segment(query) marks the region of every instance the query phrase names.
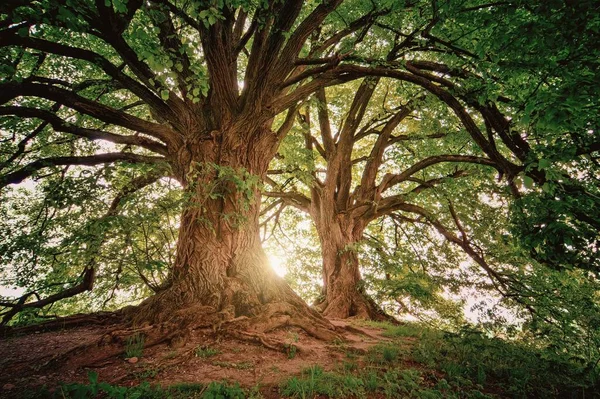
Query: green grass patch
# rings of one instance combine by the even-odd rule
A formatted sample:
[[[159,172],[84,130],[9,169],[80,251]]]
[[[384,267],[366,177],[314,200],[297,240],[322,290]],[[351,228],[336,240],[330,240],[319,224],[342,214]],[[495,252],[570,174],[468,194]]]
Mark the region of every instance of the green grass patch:
[[[359,378],[349,374],[345,375],[329,372],[325,372],[321,366],[315,365],[302,371],[300,377],[293,377],[285,381],[280,388],[280,392],[283,396],[303,399],[315,397],[317,395],[323,395],[333,398],[342,398],[350,396],[364,397],[364,382]]]
[[[209,358],[217,355],[221,353],[218,349],[207,346],[199,346],[195,348],[194,352],[196,357],[205,358]]]
[[[125,358],[139,357],[137,358],[142,357],[143,353],[144,345],[145,338],[143,334],[135,334],[127,338],[125,345]]]

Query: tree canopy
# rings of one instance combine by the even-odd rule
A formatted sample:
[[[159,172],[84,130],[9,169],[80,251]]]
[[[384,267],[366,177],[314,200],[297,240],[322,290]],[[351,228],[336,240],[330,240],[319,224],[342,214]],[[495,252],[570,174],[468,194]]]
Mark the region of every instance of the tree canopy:
[[[531,331],[564,337],[579,346],[584,335],[597,344],[600,315],[597,293],[600,264],[599,63],[600,16],[594,1],[368,1],[122,0],[7,0],[0,5],[0,249],[2,285],[25,288],[25,295],[1,300],[2,325],[38,309],[63,315],[79,309],[114,309],[130,302],[139,307],[121,312],[132,323],[210,324],[248,338],[284,325],[297,325],[316,337],[331,339],[336,331],[323,316],[376,318],[384,312],[435,310],[445,318],[462,319],[448,292],[493,290],[504,306],[513,307]],[[305,246],[289,276],[309,276],[315,261],[323,282],[321,296],[311,308],[269,268],[262,240],[280,241],[287,231],[296,247],[319,239],[319,254]],[[298,226],[303,219],[288,206],[308,212],[317,232]],[[312,285],[309,278],[295,278],[291,286]]]

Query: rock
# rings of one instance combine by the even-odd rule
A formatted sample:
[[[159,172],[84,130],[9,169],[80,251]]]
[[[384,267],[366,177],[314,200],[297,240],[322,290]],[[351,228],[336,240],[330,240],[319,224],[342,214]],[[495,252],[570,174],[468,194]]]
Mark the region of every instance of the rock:
[[[5,390],[11,390],[15,388],[15,385],[10,383],[7,383],[3,385],[2,389]]]
[[[138,357],[130,357],[132,358],[128,358],[127,360],[130,364],[134,364],[138,362]]]

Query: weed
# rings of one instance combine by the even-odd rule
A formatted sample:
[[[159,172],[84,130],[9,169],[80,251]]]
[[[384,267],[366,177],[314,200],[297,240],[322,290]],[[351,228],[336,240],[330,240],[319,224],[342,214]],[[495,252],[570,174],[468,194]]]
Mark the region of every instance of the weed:
[[[257,384],[252,387],[248,392],[247,395],[247,399],[264,399],[264,397],[260,391],[260,384],[257,383]]]
[[[299,340],[299,336],[298,333],[294,332],[288,332],[288,336],[289,335],[292,342],[296,342],[296,344]]]
[[[358,366],[355,362],[351,361],[343,361],[342,366],[343,366],[343,370],[347,372],[352,372],[356,370],[357,370]]]
[[[207,346],[199,346],[195,348],[194,352],[196,357],[204,358],[208,358],[220,354],[220,352],[218,349]]]
[[[396,361],[398,357],[399,352],[398,348],[389,346],[387,346],[383,348],[382,354],[383,360],[389,363]]]
[[[298,348],[293,344],[285,344],[284,347],[284,349],[287,355],[288,359],[292,359],[296,356]]]
[[[45,396],[34,396],[38,398],[66,399],[65,398],[81,399],[94,398],[99,397],[113,399],[193,399],[243,399],[247,397],[255,399],[261,399],[260,392],[258,389],[250,391],[247,396],[238,383],[231,385],[226,382],[213,382],[206,386],[202,384],[177,384],[167,388],[162,388],[159,386],[151,386],[148,382],[144,382],[137,386],[131,387],[116,386],[105,383],[99,383],[97,373],[91,372],[88,374],[89,384],[64,384],[54,392],[53,396],[47,391],[37,393]]]
[[[397,361],[400,353],[400,349],[396,346],[388,344],[379,344],[370,348],[367,354],[367,360],[372,363],[379,364],[393,363],[393,362]]]
[[[144,343],[145,338],[143,334],[135,334],[127,338],[125,346],[125,357],[128,358],[137,357],[141,357],[143,353]]]
[[[141,379],[150,379],[156,377],[160,371],[160,369],[155,367],[150,367],[146,366],[142,370],[135,373],[136,378]]]
[[[202,395],[202,399],[243,399],[246,397],[244,392],[242,388],[236,382],[234,385],[230,385],[225,382],[218,383],[212,381]]]
[[[364,376],[363,378],[365,390],[369,392],[374,392],[378,390],[380,385],[378,376],[376,372],[372,370],[369,370]]]
[[[251,362],[242,362],[238,363],[232,362],[217,361],[213,361],[212,364],[219,367],[230,368],[241,370],[245,370],[250,369],[254,367],[254,364]]]
[[[144,382],[137,386],[131,387],[114,386],[107,383],[98,383],[98,374],[94,372],[88,373],[89,384],[64,384],[55,391],[53,398],[76,398],[74,399],[94,398],[100,396],[108,398],[133,398],[160,399],[173,396],[158,386],[151,386],[148,382]]]
[[[342,375],[326,372],[320,366],[316,365],[305,369],[299,377],[293,377],[285,381],[281,386],[281,395],[296,398],[312,398],[318,395],[324,395],[333,398],[340,398],[349,396],[364,397],[364,383],[360,378],[350,375]]]

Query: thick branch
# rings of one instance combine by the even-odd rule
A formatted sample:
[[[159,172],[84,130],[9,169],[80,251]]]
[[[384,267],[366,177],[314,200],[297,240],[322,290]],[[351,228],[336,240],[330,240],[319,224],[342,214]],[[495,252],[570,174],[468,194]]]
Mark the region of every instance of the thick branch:
[[[55,130],[94,140],[103,140],[119,144],[124,144],[135,145],[163,155],[167,155],[167,148],[160,143],[146,137],[137,135],[126,136],[104,131],[93,129],[82,128],[66,122],[53,113],[49,111],[25,107],[7,106],[9,107],[0,107],[0,115],[13,115],[25,118],[38,118],[50,124]]]
[[[95,118],[106,123],[118,125],[135,131],[139,131],[160,139],[168,144],[173,138],[172,131],[170,128],[147,121],[97,102],[78,95],[73,92],[57,87],[27,82],[19,83],[10,82],[0,85],[0,104],[4,104],[19,96],[31,96],[43,98],[59,103]]]
[[[128,76],[104,57],[92,51],[69,46],[48,41],[43,39],[27,37],[22,37],[16,34],[9,35],[5,34],[0,34],[2,46],[8,46],[12,45],[29,48],[74,59],[78,59],[86,61],[98,66],[108,75],[120,83],[150,106],[155,112],[167,116],[170,120],[174,119],[171,110],[149,89],[135,80]]]
[[[387,174],[383,177],[382,181],[378,186],[378,192],[382,193],[393,186],[405,181],[414,174],[421,170],[433,165],[445,162],[450,162],[471,163],[492,166],[497,168],[497,164],[493,161],[486,158],[474,156],[446,154],[448,155],[441,155],[433,156],[423,159],[401,173],[399,174]]]
[[[82,281],[78,284],[72,287],[43,299],[34,302],[26,303],[25,300],[36,293],[28,293],[22,296],[16,303],[4,302],[0,302],[0,306],[12,308],[8,312],[4,314],[1,325],[5,325],[13,316],[22,310],[28,308],[40,308],[63,299],[75,296],[86,291],[92,290],[95,278],[95,268],[86,268],[82,274]]]
[[[44,168],[53,166],[80,165],[90,166],[121,161],[133,163],[156,163],[166,160],[161,157],[152,157],[129,153],[106,153],[89,156],[74,156],[54,157],[39,159],[14,172],[5,175],[0,177],[0,189],[10,184],[17,184],[31,176],[37,171]]]

